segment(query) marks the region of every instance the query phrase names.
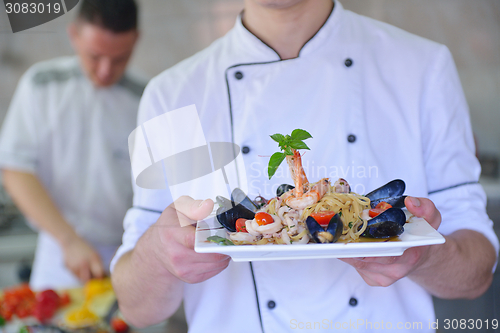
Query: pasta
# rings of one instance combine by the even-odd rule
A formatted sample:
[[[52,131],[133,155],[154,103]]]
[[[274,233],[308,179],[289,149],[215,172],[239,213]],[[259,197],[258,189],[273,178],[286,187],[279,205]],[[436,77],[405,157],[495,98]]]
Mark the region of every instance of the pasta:
[[[230,233],[229,237],[235,245],[250,244],[300,244],[309,243],[310,237],[305,222],[307,218],[313,214],[328,212],[338,214],[343,224],[343,229],[340,241],[345,242],[356,242],[367,227],[367,219],[363,217],[363,212],[371,206],[368,198],[352,192],[344,193],[339,193],[337,184],[347,181],[341,179],[332,187],[328,179],[323,179],[319,182],[305,185],[305,194],[299,198],[294,197],[294,190],[290,190],[279,197],[274,198],[266,205],[259,210],[272,216],[273,222],[266,225],[260,225],[256,219],[246,221],[244,231]],[[301,200],[311,204],[303,208]],[[313,203],[312,198],[318,198]]]

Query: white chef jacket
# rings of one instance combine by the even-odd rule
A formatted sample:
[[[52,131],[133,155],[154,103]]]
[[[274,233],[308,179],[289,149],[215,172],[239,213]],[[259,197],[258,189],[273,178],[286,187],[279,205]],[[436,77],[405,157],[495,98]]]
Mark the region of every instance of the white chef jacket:
[[[67,221],[73,226],[78,234],[101,250],[101,257],[108,262],[121,241],[123,218],[132,201],[132,188],[130,182],[130,164],[128,154],[128,136],[135,126],[139,102],[144,85],[127,75],[117,84],[108,88],[96,88],[83,73],[77,57],[64,57],[36,64],[22,77],[3,125],[0,140],[0,167],[32,173],[38,176]],[[33,269],[32,284],[36,287],[62,287],[74,285],[77,281],[64,267],[59,247],[50,236],[42,231]]]
[[[270,155],[279,149],[268,136],[275,133],[289,134],[295,128],[306,129],[314,137],[306,142],[310,148],[302,158],[309,181],[316,181],[323,177],[346,178],[355,192],[365,193],[393,179],[405,179],[407,186],[406,194],[431,198],[442,213],[443,221],[438,231],[446,235],[460,229],[476,230],[486,236],[498,252],[498,242],[485,211],[486,196],[478,182],[480,167],[474,155],[474,147],[467,106],[452,57],[446,47],[346,10],[336,0],[334,10],[320,31],[304,45],[298,58],[284,60],[244,27],[239,17],[232,31],[206,49],[159,75],[147,87],[139,110],[139,125],[163,113],[192,104],[196,105],[207,142],[232,142],[248,148],[243,156],[249,187],[249,196],[273,197],[278,184],[291,182],[284,165],[270,182],[267,178],[267,165]],[[286,332],[310,328],[314,330],[342,328],[358,332],[412,327],[411,331],[431,332],[429,324],[435,319],[431,296],[421,287],[405,277],[387,288],[369,287],[352,267],[336,259],[239,263],[231,262],[228,268],[216,276],[202,283],[184,285],[185,309],[190,332],[261,332],[261,322],[264,332]],[[132,249],[140,236],[157,220],[159,213],[172,201],[168,190],[150,190],[134,187],[134,206],[125,217],[123,243],[111,265],[124,253]]]

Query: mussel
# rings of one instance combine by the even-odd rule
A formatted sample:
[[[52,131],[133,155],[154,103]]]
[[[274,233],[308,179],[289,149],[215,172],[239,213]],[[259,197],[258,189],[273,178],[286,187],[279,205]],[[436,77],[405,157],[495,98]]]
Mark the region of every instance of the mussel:
[[[236,188],[232,191],[231,196],[231,200],[236,204],[241,204],[246,208],[251,211],[255,212],[258,208],[256,204],[239,188]]]
[[[339,214],[335,214],[330,221],[326,229],[326,230],[310,215],[306,220],[306,225],[308,229],[310,235],[314,242],[319,243],[334,243],[339,239],[342,234],[343,228],[343,223],[340,218]]]
[[[290,190],[294,189],[295,187],[291,185],[287,184],[282,184],[277,188],[276,195],[279,197]]]
[[[250,219],[254,219],[257,207],[244,193],[241,189],[237,188],[232,192],[231,196],[232,200],[227,199],[218,195],[215,200],[220,207],[216,210],[216,218],[225,228],[231,232],[236,232],[236,220],[240,218]]]
[[[398,236],[402,234],[404,230],[404,225],[406,222],[406,216],[402,209],[398,208],[390,208],[372,219],[368,221],[367,229],[362,234],[363,237],[376,238],[388,238]]]
[[[397,208],[404,208],[405,206],[404,201],[406,197],[403,194],[405,190],[405,181],[398,179],[396,179],[369,193],[364,196],[369,198],[371,202],[370,204],[371,208],[375,208],[380,202],[385,202],[389,203],[392,207]]]

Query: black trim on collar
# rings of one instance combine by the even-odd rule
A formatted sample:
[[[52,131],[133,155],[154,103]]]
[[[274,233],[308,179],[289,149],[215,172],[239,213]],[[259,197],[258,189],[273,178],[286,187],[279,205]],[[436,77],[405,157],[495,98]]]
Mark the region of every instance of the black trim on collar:
[[[274,52],[275,52],[280,59],[280,61],[296,59],[296,58],[300,57],[300,54],[303,49],[323,28],[330,19],[332,14],[334,11],[336,5],[335,1],[333,1],[333,5],[331,10],[327,18],[323,24],[321,26],[302,46],[299,50],[298,55],[297,57],[285,59],[282,59],[278,52],[271,47],[270,45],[265,42],[244,25],[243,20],[244,10],[240,13],[242,26],[251,34],[255,37],[261,42]]]
[[[162,211],[152,209],[138,206],[133,206],[132,208],[141,210],[155,213],[162,214]]]
[[[253,267],[252,262],[249,262],[250,266],[251,273],[254,286],[255,293],[257,306],[258,313],[261,327],[262,331],[262,333],[264,333],[264,331],[262,317],[260,309],[260,306],[258,294],[255,277]]]
[[[473,181],[469,182],[466,182],[454,185],[444,188],[436,190],[430,191],[428,193],[429,195],[455,188],[467,185],[479,184],[479,181]]]

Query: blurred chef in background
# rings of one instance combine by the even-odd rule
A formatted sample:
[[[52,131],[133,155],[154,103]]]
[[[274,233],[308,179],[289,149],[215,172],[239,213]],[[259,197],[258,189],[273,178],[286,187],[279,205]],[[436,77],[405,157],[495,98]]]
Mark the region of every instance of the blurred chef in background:
[[[0,138],[0,165],[2,169],[4,186],[23,213],[40,232],[30,283],[33,289],[62,288],[76,286],[90,279],[106,276],[112,255],[121,242],[123,217],[131,204],[130,163],[128,157],[128,136],[135,126],[137,111],[144,84],[125,73],[138,38],[138,7],[134,0],[84,0],[76,19],[67,29],[77,56],[59,58],[34,65],[21,79],[4,123]]]

